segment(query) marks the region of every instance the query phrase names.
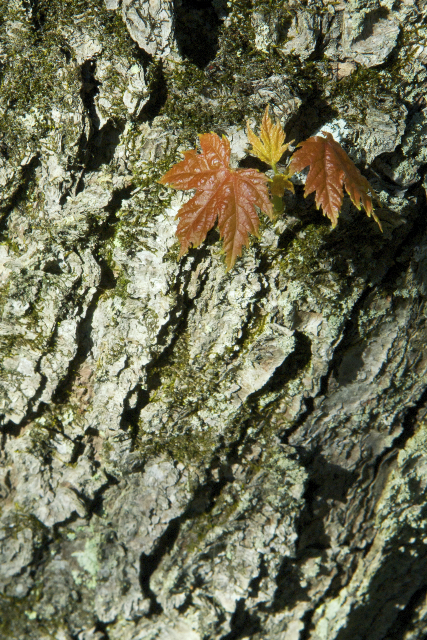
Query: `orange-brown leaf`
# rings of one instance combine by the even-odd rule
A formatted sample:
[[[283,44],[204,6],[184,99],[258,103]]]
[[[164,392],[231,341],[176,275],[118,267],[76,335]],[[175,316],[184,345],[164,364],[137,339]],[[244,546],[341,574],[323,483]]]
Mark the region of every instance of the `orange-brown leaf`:
[[[290,173],[300,171],[306,167],[310,167],[305,186],[305,196],[315,191],[315,199],[317,208],[322,207],[324,214],[329,217],[334,228],[336,226],[343,199],[343,186],[358,210],[363,206],[368,216],[372,215],[381,229],[381,224],[373,210],[372,201],[369,193],[372,189],[368,181],[363,176],[343,149],[328,132],[321,132],[327,137],[314,136],[301,143],[298,150],[294,153],[289,168]]]
[[[186,253],[191,245],[195,247],[202,243],[208,232],[214,225],[217,218],[226,256],[226,263],[229,270],[234,264],[237,256],[241,255],[242,247],[249,244],[248,233],[258,235],[259,221],[255,206],[259,207],[267,216],[272,217],[272,206],[268,196],[267,184],[268,180],[266,176],[254,169],[231,169],[229,165],[230,157],[230,143],[225,137],[221,138],[214,133],[199,135],[202,154],[193,149],[184,153],[184,160],[173,166],[158,182],[179,189],[197,189],[196,194],[185,204],[180,209],[177,215],[179,219],[177,234],[181,244],[180,257]]]

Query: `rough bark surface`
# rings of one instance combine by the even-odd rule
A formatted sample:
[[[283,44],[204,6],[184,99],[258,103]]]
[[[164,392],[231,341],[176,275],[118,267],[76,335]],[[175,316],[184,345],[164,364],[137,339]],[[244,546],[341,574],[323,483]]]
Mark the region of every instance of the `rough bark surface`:
[[[126,0],[8,0],[0,3],[0,404],[2,419],[0,482],[0,638],[25,640],[424,640],[427,634],[427,355],[426,108],[427,18],[423,0],[266,1]],[[298,185],[286,198],[284,216],[272,224],[264,218],[262,239],[253,241],[233,270],[226,274],[216,231],[178,262],[175,214],[186,196],[158,185],[157,179],[196,142],[196,134],[213,130],[231,139],[234,165],[264,167],[245,155],[245,120],[259,123],[267,103],[295,143],[323,129],[333,133],[377,190],[376,210],[385,233],[347,201],[335,231]]]

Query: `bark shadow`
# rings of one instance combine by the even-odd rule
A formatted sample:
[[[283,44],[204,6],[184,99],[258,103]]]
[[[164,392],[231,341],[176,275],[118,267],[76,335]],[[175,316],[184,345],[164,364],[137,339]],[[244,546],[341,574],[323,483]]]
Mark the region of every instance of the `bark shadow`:
[[[330,501],[347,502],[347,492],[357,479],[357,474],[352,473],[337,465],[331,464],[321,455],[316,455],[312,461],[307,466],[310,475],[305,494],[305,506],[300,515],[297,525],[298,536],[296,554],[296,558],[284,557],[276,577],[277,587],[269,611],[277,612],[293,606],[302,601],[311,601],[306,588],[301,586],[302,574],[298,564],[308,558],[322,556],[325,550],[330,547],[330,540],[324,529],[324,520],[331,508]],[[307,452],[300,451],[302,462],[307,456]]]
[[[346,626],[340,630],[336,636],[336,640],[401,640],[409,629],[413,618],[416,618],[416,608],[426,589],[427,561],[427,547],[420,538],[420,531],[406,524],[398,536],[384,548],[382,556],[383,564],[372,577],[369,587],[359,607],[354,607],[348,616]]]
[[[299,602],[304,601],[309,602],[310,598],[307,592],[307,588],[301,586],[302,577],[300,569],[291,558],[285,557],[282,562],[276,577],[277,587],[273,597],[272,602],[269,608],[270,612],[274,613],[278,612]]]
[[[238,640],[249,637],[257,633],[261,633],[262,629],[258,615],[249,612],[245,607],[245,602],[243,598],[237,601],[235,610],[231,618],[230,623],[231,632],[221,637],[220,640]]]
[[[226,14],[226,2],[213,2],[209,0],[180,0],[175,2],[175,35],[180,54],[187,58],[200,68],[205,67],[210,61],[214,59],[218,50],[218,43],[219,29],[223,18]]]
[[[347,470],[335,464],[330,464],[325,457],[319,454],[311,454],[312,460],[306,467],[309,477],[305,494],[305,506],[300,515],[297,527],[298,534],[297,551],[297,559],[320,556],[330,545],[330,540],[324,529],[324,521],[333,507],[331,501],[339,502],[345,504],[347,500],[347,492],[357,480],[358,474]],[[304,458],[304,451],[301,457]]]
[[[317,132],[321,127],[339,117],[339,112],[326,101],[322,98],[310,95],[308,99],[300,105],[297,112],[289,118],[285,126],[286,140],[295,140],[295,144],[305,140]]]

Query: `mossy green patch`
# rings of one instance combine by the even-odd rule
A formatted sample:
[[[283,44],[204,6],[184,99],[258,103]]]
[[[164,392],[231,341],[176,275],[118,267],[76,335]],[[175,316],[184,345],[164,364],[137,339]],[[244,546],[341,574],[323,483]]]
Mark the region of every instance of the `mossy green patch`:
[[[323,271],[319,265],[319,260],[323,249],[324,252],[324,242],[331,232],[331,227],[324,225],[310,224],[306,226],[296,235],[291,244],[286,247],[283,251],[279,250],[276,253],[276,263],[284,274],[303,283],[313,283],[313,277],[320,275],[319,272]]]
[[[22,599],[0,596],[0,637],[5,640],[15,640],[18,638],[27,638],[31,639],[36,637],[32,633],[35,625],[33,613],[33,609],[35,598],[31,595]]]
[[[296,56],[283,56],[278,48],[273,45],[268,52],[260,51],[254,47],[254,33],[251,21],[253,5],[243,0],[238,0],[230,5],[230,13],[225,26],[220,27],[217,54],[210,64],[201,68],[189,60],[184,60],[180,63],[169,63],[165,69],[165,79],[168,86],[168,97],[162,111],[168,118],[183,143],[194,145],[196,134],[211,131],[219,132],[232,125],[243,125],[248,116],[259,118],[260,114],[247,98],[253,93],[254,82],[264,80],[275,74],[288,77],[290,89],[295,89],[298,94],[310,94],[318,90],[318,86],[322,79],[322,74],[315,63],[302,64]]]

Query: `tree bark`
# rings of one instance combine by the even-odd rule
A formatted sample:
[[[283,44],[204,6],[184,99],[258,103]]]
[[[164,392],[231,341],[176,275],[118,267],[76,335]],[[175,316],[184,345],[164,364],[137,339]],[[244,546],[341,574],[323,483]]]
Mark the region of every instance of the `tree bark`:
[[[0,6],[0,349],[2,433],[0,479],[0,638],[35,640],[424,640],[427,632],[426,408],[427,394],[427,240],[425,218],[427,35],[425,3],[382,0],[260,2],[212,0],[9,0]],[[254,239],[230,272],[226,272],[217,230],[179,261],[175,215],[187,197],[156,182],[204,132],[214,131],[231,139],[233,165],[267,168],[246,154],[245,122],[257,128],[267,104],[295,144],[322,130],[332,132],[372,184],[378,197],[375,208],[384,232],[346,199],[335,230],[303,193],[304,176],[295,176],[295,193],[285,197],[285,214],[273,222],[262,219],[262,238]]]

